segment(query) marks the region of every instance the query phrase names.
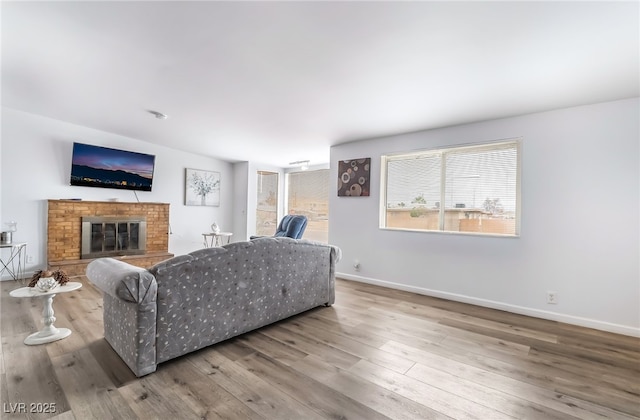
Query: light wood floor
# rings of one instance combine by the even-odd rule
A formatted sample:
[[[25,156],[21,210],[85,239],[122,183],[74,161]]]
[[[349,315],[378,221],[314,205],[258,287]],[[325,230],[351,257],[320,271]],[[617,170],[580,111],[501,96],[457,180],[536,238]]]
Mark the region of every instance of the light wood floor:
[[[316,309],[290,319],[160,365],[157,372],[137,380],[104,340],[102,326],[102,300],[97,290],[82,279],[83,289],[55,297],[56,326],[73,329],[71,337],[41,346],[25,346],[22,341],[30,333],[41,328],[41,302],[37,299],[10,298],[8,292],[20,285],[9,281],[1,283],[1,323],[0,381],[3,418],[114,419],[138,418],[143,419],[429,419],[433,418],[476,419],[637,419],[640,415],[640,339],[618,335],[346,281],[338,281],[336,306]],[[55,414],[11,414],[22,402],[26,411],[55,407]]]

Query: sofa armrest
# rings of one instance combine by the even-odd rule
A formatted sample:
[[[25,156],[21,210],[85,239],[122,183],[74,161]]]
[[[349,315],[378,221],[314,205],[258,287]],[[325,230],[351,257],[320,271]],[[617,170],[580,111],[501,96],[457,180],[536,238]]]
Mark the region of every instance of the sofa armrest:
[[[148,374],[156,370],[157,363],[156,354],[157,306],[157,283],[155,277],[149,271],[112,258],[100,258],[88,264],[86,274],[88,279],[103,292],[103,318],[105,339],[133,372],[138,377]]]
[[[333,245],[329,245],[332,249],[332,259],[334,263],[335,263],[339,262],[342,258],[342,249],[337,246]]]
[[[122,261],[111,258],[101,258],[95,260],[88,264],[86,272],[87,278],[102,291],[112,296],[129,302],[133,302],[138,304],[141,310],[148,310],[155,309],[157,294],[157,285],[155,277],[146,269],[134,266]]]
[[[336,265],[342,258],[342,252],[341,248],[335,245],[325,243],[317,241],[305,239],[300,239],[298,240],[294,240],[301,243],[305,243],[327,247],[331,250],[329,251],[330,259],[330,269],[328,279],[329,296],[328,301],[325,305],[328,306],[332,306],[335,302],[335,283]],[[280,240],[292,240],[287,238],[277,238]]]
[[[335,245],[329,244],[322,242],[306,239],[300,239],[299,242],[304,243],[314,244],[318,245],[327,246],[331,248],[331,257],[333,262],[335,263],[339,262],[342,258],[342,252],[341,248]]]

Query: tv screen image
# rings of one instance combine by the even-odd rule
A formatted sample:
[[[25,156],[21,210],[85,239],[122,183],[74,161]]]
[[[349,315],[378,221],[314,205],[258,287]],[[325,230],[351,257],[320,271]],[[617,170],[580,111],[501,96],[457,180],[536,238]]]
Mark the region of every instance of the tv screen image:
[[[153,178],[155,156],[146,154],[91,145],[74,142],[73,147],[71,176],[70,185],[145,191],[151,191]]]

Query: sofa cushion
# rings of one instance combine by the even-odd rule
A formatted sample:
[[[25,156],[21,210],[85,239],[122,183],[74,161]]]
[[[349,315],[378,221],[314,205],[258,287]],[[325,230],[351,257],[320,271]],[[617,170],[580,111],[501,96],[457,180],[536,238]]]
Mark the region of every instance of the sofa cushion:
[[[161,362],[277,321],[317,306],[333,303],[333,285],[330,277],[332,248],[326,245],[319,245],[289,238],[263,238],[252,241],[231,243],[224,246],[197,250],[189,254],[193,259],[187,264],[176,265],[173,269],[157,274],[158,290],[157,360]]]
[[[149,270],[154,276],[157,272],[161,272],[164,270],[170,270],[180,265],[189,263],[193,258],[189,255],[180,255],[160,262],[151,267]]]

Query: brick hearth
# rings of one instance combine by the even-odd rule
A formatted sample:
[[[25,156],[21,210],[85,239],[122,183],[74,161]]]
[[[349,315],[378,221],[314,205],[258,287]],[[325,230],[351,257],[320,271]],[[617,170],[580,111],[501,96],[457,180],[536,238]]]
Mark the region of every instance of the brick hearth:
[[[147,231],[146,254],[117,257],[139,267],[147,267],[174,256],[168,252],[169,204],[165,203],[141,203],[107,202],[64,200],[48,200],[47,253],[48,269],[63,269],[69,276],[84,275],[89,259],[81,259],[81,225],[82,217],[95,216],[131,216],[144,215],[147,219]]]

